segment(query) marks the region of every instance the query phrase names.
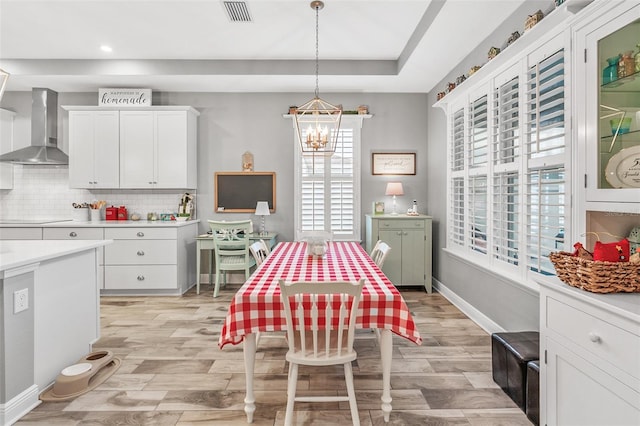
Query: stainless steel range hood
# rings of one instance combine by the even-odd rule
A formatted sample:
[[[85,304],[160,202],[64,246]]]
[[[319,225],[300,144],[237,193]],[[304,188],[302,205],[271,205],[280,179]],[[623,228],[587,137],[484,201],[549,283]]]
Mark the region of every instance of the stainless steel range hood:
[[[31,146],[7,153],[0,156],[0,161],[27,165],[61,165],[68,164],[68,156],[57,147],[57,93],[49,89],[43,88],[33,88],[32,93],[31,140]]]

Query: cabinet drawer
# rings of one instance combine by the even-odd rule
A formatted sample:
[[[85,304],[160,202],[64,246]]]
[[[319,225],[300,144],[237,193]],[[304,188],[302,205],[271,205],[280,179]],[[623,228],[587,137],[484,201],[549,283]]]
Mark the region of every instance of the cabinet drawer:
[[[129,239],[133,240],[154,239],[177,239],[177,228],[105,228],[105,239]]]
[[[629,331],[616,326],[587,312],[577,309],[551,297],[546,297],[547,309],[547,327],[553,330],[565,338],[571,341],[636,378],[640,378],[640,336]]]
[[[424,220],[379,220],[379,229],[393,229],[418,228],[422,229],[425,228]]]
[[[104,235],[103,228],[89,228],[70,227],[66,228],[43,228],[43,237],[45,240],[58,239],[65,240],[69,239],[86,240],[102,240]]]
[[[43,233],[43,228],[33,228],[0,228],[0,240],[41,240]]]
[[[144,265],[155,264],[166,265],[164,264],[173,265],[177,263],[177,246],[176,241],[170,240],[115,240],[114,243],[105,247],[105,265]]]
[[[174,265],[164,265],[148,266],[133,265],[129,266],[105,266],[105,280],[104,288],[121,290],[128,289],[170,289],[177,288],[177,267]]]

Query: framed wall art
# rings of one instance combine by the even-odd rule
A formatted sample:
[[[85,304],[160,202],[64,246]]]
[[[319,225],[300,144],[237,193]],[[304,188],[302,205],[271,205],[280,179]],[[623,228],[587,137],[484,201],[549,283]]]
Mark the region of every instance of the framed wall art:
[[[416,175],[416,153],[372,153],[372,175]]]

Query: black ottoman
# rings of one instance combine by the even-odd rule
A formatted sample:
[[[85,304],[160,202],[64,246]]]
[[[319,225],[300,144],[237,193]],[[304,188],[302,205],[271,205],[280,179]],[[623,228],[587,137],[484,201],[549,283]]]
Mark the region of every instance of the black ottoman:
[[[532,423],[537,426],[539,425],[539,373],[540,369],[539,364],[539,360],[534,361],[527,362],[527,381],[526,404],[526,409],[525,411],[527,416]]]
[[[493,379],[514,402],[525,412],[526,392],[527,362],[539,359],[539,332],[535,331],[523,331],[521,332],[512,332],[496,333],[492,334],[492,367]]]

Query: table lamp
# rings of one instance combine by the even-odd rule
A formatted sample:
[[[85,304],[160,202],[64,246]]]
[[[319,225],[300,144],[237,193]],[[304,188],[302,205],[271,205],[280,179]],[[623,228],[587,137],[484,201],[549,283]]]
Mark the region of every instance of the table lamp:
[[[396,206],[396,196],[400,195],[400,196],[404,195],[402,183],[400,182],[388,182],[386,188],[385,195],[389,195],[393,196],[393,210],[392,215],[397,215]]]
[[[264,236],[267,234],[265,230],[265,216],[271,215],[270,214],[269,206],[267,201],[258,201],[256,206],[255,213],[257,216],[261,216],[261,225],[260,236]]]

